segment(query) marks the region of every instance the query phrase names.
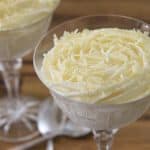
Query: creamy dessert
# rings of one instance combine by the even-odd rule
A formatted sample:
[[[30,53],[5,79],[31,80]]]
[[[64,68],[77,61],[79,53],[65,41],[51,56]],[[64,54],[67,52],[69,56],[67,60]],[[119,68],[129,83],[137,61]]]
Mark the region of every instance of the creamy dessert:
[[[113,28],[104,28],[100,29],[91,30],[85,29],[79,33],[78,29],[73,32],[65,32],[60,38],[54,37],[54,46],[44,56],[43,62],[41,70],[41,77],[43,81],[49,89],[53,90],[60,94],[70,98],[71,99],[88,103],[116,103],[114,104],[124,103],[135,100],[141,98],[150,94],[150,38],[147,33],[143,33],[140,31],[123,29]]]
[[[59,0],[0,0],[0,30],[6,30],[21,27],[30,24],[39,20],[43,17],[47,15],[51,12],[52,13],[58,4],[59,2]]]
[[[0,0],[0,47],[1,45],[0,54],[0,60],[13,60],[24,56],[33,50],[36,46],[41,37],[46,33],[49,27],[52,17],[54,11],[59,3],[60,0]]]

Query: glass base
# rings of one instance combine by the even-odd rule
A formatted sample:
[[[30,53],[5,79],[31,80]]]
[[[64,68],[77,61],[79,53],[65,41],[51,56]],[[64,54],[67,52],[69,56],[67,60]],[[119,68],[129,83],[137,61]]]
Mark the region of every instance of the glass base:
[[[0,139],[1,141],[14,142],[20,142],[28,140],[32,138],[33,138],[39,134],[37,127],[37,116],[40,103],[39,101],[31,97],[21,97],[19,101],[11,100],[10,102],[5,96],[4,98],[0,98]]]

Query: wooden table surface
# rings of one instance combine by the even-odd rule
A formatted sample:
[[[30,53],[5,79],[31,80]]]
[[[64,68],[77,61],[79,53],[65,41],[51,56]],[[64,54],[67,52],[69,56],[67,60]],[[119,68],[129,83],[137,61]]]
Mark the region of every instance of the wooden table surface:
[[[97,14],[119,14],[137,17],[146,21],[150,23],[150,0],[62,0],[61,4],[57,9],[54,15],[53,21],[51,27],[64,21],[70,19],[80,16],[84,15]],[[113,146],[113,150],[150,150],[150,110],[148,110],[139,120],[132,124],[126,127],[119,131],[115,138]],[[33,69],[32,64],[32,53],[24,58],[24,65],[21,71],[21,91],[23,95],[31,95],[36,97],[42,100],[48,96],[48,91],[37,78]],[[92,134],[86,137],[81,139],[72,139],[68,138],[60,137],[55,140],[55,149],[58,150],[95,150],[96,146],[92,138]],[[14,147],[19,144],[12,144],[8,143],[0,142],[0,150],[10,150]],[[6,93],[1,77],[0,78],[0,95],[5,95]],[[44,150],[46,144],[44,143],[35,147],[31,150]],[[32,87],[30,84],[32,81]]]

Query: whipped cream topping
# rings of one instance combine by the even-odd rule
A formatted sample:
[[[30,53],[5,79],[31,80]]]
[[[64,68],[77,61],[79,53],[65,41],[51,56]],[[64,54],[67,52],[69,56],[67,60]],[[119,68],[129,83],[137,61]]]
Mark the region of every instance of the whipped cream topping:
[[[65,32],[60,38],[54,37],[54,45],[47,54],[44,55],[43,63],[41,70],[41,77],[42,79],[49,89],[55,90],[57,92],[74,100],[90,103],[123,103],[141,98],[149,94],[150,94],[150,38],[147,33],[143,33],[139,31],[114,28],[104,28],[100,29],[91,30],[85,29],[79,33],[78,29],[73,32]]]
[[[52,13],[58,4],[59,2],[59,0],[0,0],[0,30],[5,30],[12,29],[25,26],[26,25],[30,24],[39,20],[50,13]]]

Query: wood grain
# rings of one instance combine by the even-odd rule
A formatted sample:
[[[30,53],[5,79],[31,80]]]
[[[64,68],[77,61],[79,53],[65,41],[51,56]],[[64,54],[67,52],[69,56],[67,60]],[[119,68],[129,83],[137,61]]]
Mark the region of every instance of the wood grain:
[[[51,28],[58,24],[62,22],[79,16],[95,14],[115,14],[126,15],[136,17],[144,20],[150,23],[150,0],[62,0],[61,4],[57,9],[54,15],[53,21],[50,27]],[[116,136],[114,141],[113,150],[150,150],[150,110],[144,114],[142,118],[136,122],[122,129]],[[49,92],[37,78],[32,65],[32,53],[24,58],[24,64],[21,70],[21,91],[23,95],[31,95],[41,100],[45,98],[49,95]],[[81,139],[71,139],[62,137],[55,139],[55,144],[56,150],[95,150],[96,147],[91,135]],[[0,142],[0,150],[8,150],[18,145],[19,144],[11,144]],[[5,95],[6,93],[3,82],[0,75],[0,95]],[[45,150],[45,143],[33,148],[32,150]]]
[[[150,122],[148,121],[140,121],[140,120],[120,130],[117,134],[114,141],[112,150],[150,150],[150,135],[149,137],[150,131]],[[92,135],[91,135],[84,138],[78,139],[73,139],[62,137],[55,139],[55,149],[58,150],[96,150],[96,146],[92,137]],[[1,143],[0,142],[0,146],[5,146],[3,150],[12,150],[10,149],[14,147],[17,146],[13,144]],[[46,146],[46,143],[43,143],[31,149],[32,150],[44,150]]]

